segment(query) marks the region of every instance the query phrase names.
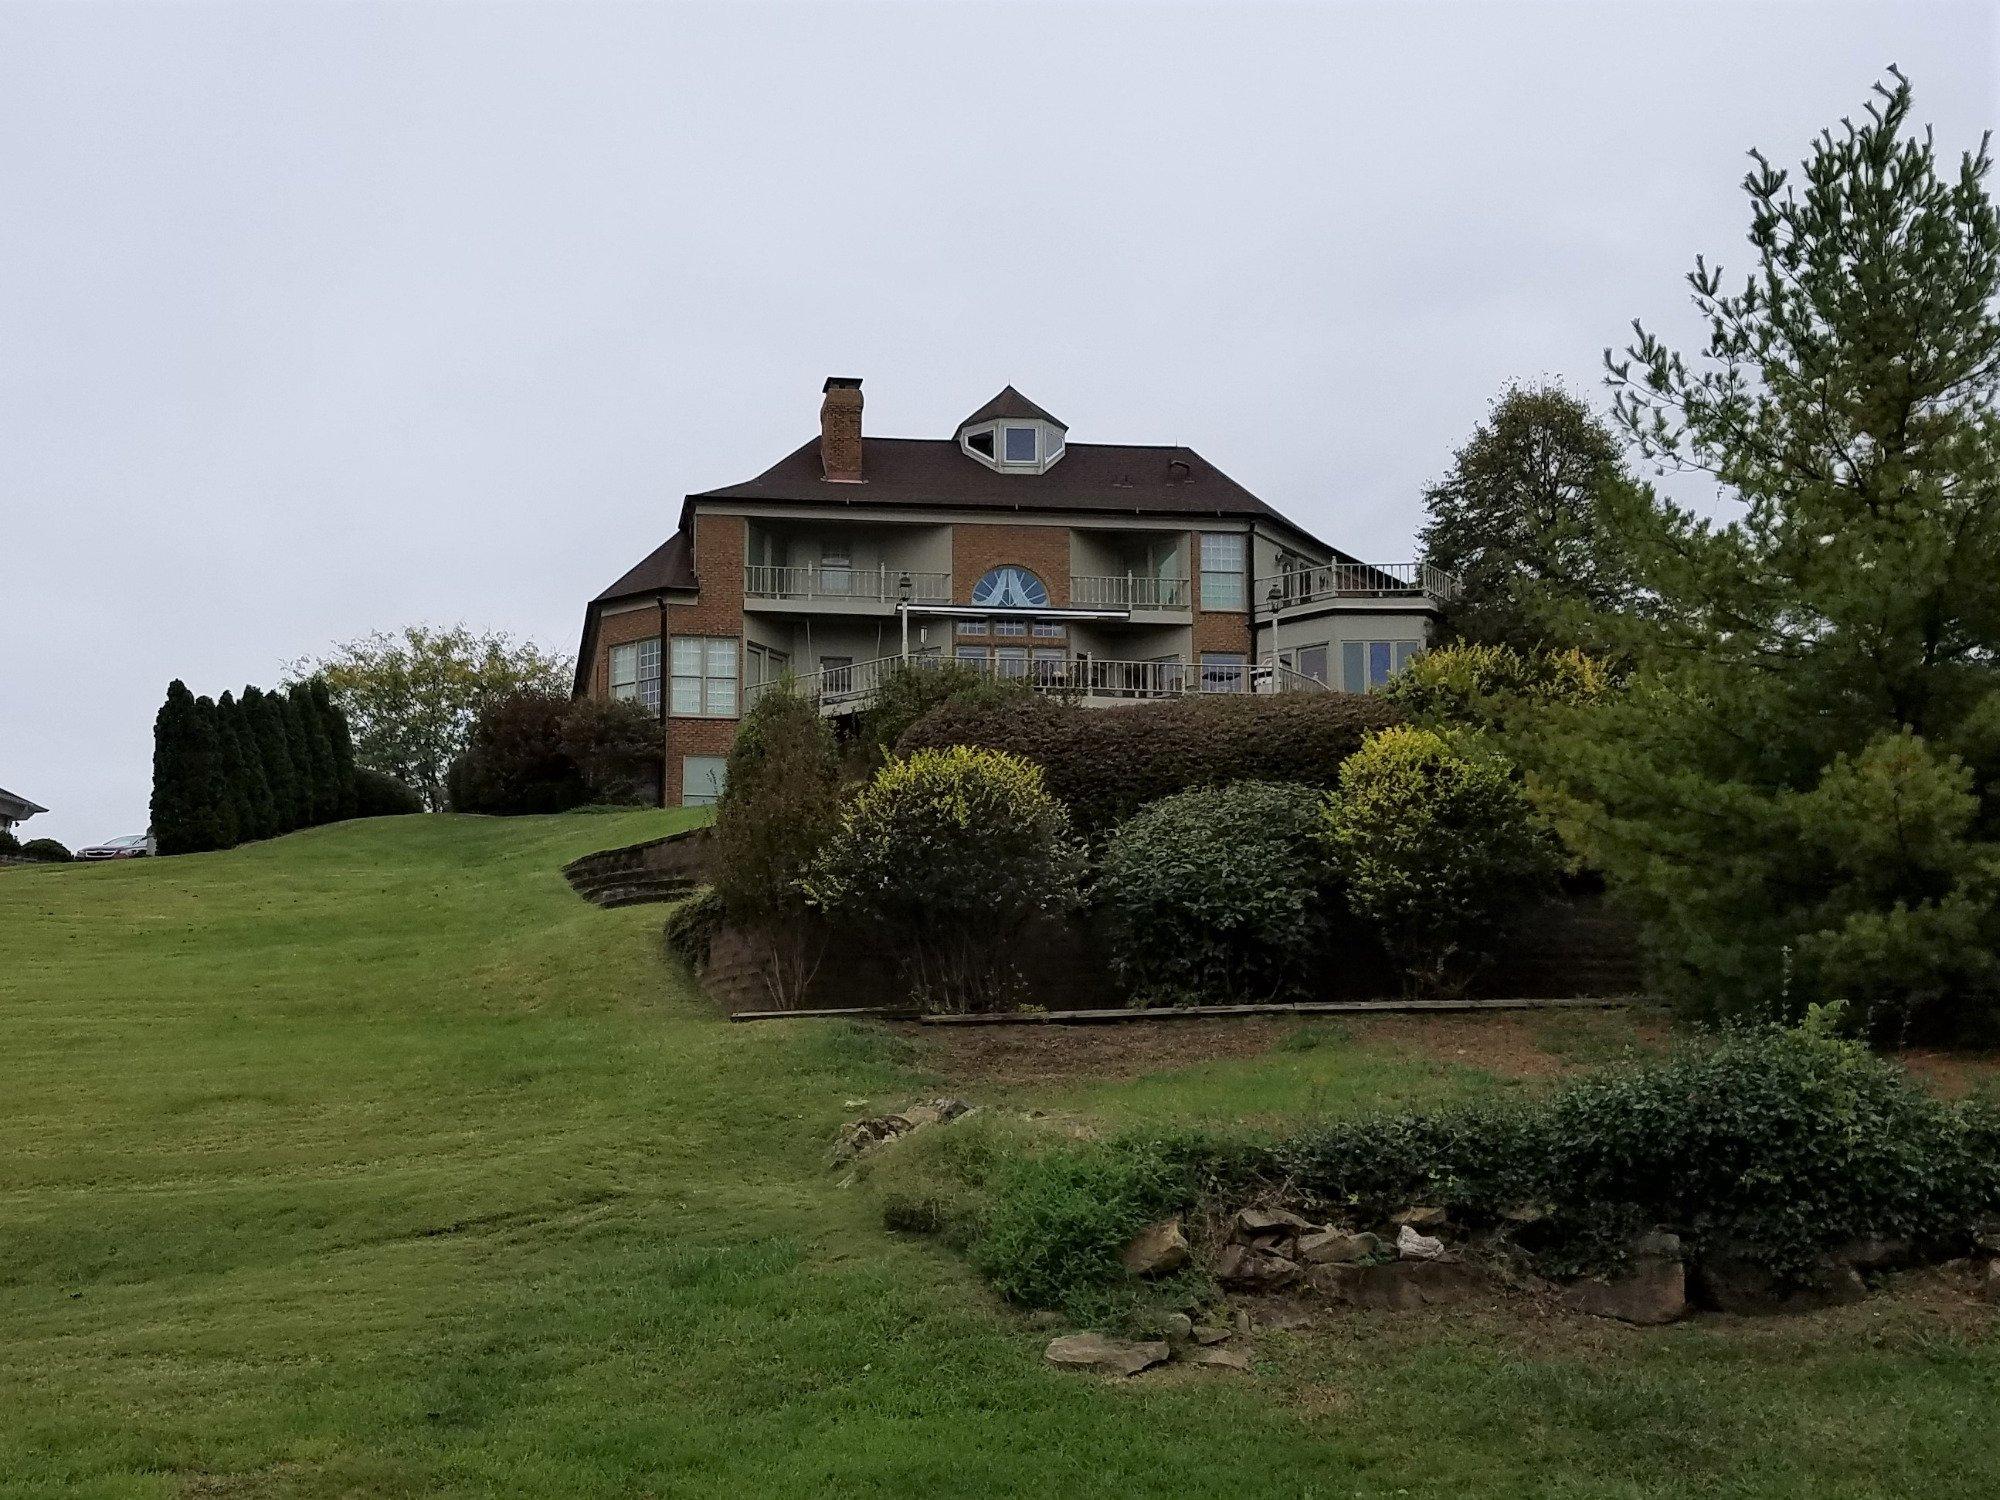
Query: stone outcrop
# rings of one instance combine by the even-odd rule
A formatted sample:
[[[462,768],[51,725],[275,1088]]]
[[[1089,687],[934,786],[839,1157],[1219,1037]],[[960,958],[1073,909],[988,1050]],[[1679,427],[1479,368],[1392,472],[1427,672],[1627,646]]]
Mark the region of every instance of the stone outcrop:
[[[1138,1341],[1114,1338],[1093,1331],[1057,1337],[1046,1347],[1045,1358],[1049,1363],[1066,1368],[1096,1369],[1127,1377],[1168,1361],[1170,1350],[1166,1340]]]
[[[1163,1275],[1181,1269],[1189,1263],[1192,1252],[1179,1218],[1171,1218],[1148,1225],[1137,1234],[1121,1253],[1121,1264],[1129,1274],[1144,1277]]]

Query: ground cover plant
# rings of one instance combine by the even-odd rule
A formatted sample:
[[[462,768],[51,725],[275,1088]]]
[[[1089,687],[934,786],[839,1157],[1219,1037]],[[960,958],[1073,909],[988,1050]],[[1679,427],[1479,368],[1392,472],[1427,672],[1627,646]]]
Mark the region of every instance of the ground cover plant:
[[[824,1167],[839,1122],[937,1090],[896,1035],[859,1026],[729,1026],[659,956],[660,907],[604,911],[577,900],[557,872],[569,858],[683,827],[693,813],[629,812],[589,818],[396,818],[340,824],[218,854],[96,867],[19,866],[0,878],[0,1485],[15,1495],[691,1494],[1242,1494],[1247,1476],[1274,1493],[1679,1497],[1687,1494],[1984,1496],[2000,1491],[2000,1453],[1981,1439],[2000,1368],[1989,1325],[1906,1298],[1757,1326],[1698,1323],[1661,1331],[1502,1325],[1475,1316],[1351,1323],[1337,1339],[1262,1338],[1256,1376],[1112,1385],[1043,1368],[1045,1334],[1003,1309],[956,1251],[881,1227],[879,1204]],[[1467,1097],[1494,1086],[1476,1064],[1403,1060],[1333,1038],[1275,1056],[1287,1102],[1311,1087],[1290,1070],[1311,1061],[1326,1109],[1363,1110],[1388,1086]],[[1102,1127],[1177,1098],[1166,1076],[1093,1093]],[[1218,1114],[1271,1094],[1204,1076]]]

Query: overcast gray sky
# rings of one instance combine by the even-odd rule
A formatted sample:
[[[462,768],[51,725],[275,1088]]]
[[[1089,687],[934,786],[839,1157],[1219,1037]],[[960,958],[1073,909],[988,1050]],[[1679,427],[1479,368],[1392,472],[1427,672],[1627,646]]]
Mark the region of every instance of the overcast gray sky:
[[[1796,161],[1817,129],[1860,107],[1885,63],[1900,62],[1953,154],[2000,119],[1992,5],[1538,5],[1092,6],[100,5],[0,5],[0,784],[54,809],[27,830],[83,843],[145,827],[152,713],[173,676],[206,693],[277,680],[284,662],[378,627],[464,619],[574,650],[584,601],[670,533],[681,494],[750,477],[811,434],[824,375],[862,375],[871,433],[941,435],[1007,381],[1067,420],[1076,440],[1184,442],[1342,548],[1385,561],[1410,556],[1421,493],[1509,378],[1558,375],[1599,403],[1600,353],[1636,316],[1690,334],[1681,276],[1697,250],[1742,265],[1745,148]]]

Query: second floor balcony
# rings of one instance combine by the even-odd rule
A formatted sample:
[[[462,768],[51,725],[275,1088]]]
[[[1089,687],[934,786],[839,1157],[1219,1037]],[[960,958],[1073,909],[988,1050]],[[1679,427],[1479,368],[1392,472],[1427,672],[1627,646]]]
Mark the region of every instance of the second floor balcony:
[[[913,570],[889,566],[844,566],[823,563],[798,566],[748,564],[745,569],[744,592],[746,606],[761,603],[806,605],[818,608],[892,609],[903,600],[915,604],[942,605],[951,603],[952,577],[949,572]]]
[[[1460,581],[1456,575],[1423,562],[1396,563],[1331,562],[1260,577],[1255,582],[1255,600],[1260,607],[1278,610],[1332,601],[1379,602],[1412,600],[1434,604],[1448,603],[1459,595]]]
[[[1187,577],[1163,577],[1128,574],[1118,575],[1073,574],[1070,580],[1070,595],[1072,604],[1091,607],[1119,607],[1137,610],[1189,610],[1191,598],[1191,583]]]

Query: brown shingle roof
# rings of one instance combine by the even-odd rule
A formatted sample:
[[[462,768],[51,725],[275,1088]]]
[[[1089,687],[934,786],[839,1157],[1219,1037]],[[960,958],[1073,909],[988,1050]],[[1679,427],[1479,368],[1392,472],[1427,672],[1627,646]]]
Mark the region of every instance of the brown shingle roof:
[[[697,586],[692,564],[691,552],[685,532],[677,531],[663,544],[598,595],[593,602],[601,602],[665,590],[691,590]]]
[[[1067,426],[1045,410],[1029,400],[1009,383],[991,400],[959,424],[954,433],[962,433],[967,427],[994,419],[1043,420],[1067,431]]]
[[[1187,447],[1069,443],[1061,460],[1042,473],[997,472],[967,456],[952,439],[864,438],[863,482],[836,483],[825,480],[816,439],[806,443],[768,470],[746,482],[688,496],[690,501],[821,502],[849,506],[1068,511],[1079,513],[1256,517],[1276,521],[1301,535],[1310,535]]]

